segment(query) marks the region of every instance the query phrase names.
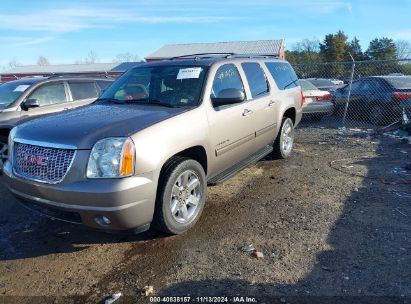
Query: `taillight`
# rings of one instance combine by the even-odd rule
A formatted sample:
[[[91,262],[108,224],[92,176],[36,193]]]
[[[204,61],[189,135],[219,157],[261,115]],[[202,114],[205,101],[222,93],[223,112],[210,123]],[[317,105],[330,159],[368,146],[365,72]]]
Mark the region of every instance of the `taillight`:
[[[332,97],[332,95],[328,93],[328,94],[321,96],[316,96],[315,98],[317,101],[325,99],[331,99]]]
[[[305,102],[305,97],[302,90],[301,91],[301,106],[302,108]]]
[[[394,97],[399,100],[406,100],[410,98],[411,98],[411,92],[393,92],[393,97]]]

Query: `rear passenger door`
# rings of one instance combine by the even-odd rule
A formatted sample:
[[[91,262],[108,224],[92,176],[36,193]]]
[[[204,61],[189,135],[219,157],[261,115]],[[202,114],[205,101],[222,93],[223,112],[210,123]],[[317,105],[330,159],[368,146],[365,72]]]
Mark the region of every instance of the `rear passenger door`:
[[[255,144],[258,149],[266,145],[272,144],[274,140],[276,123],[275,112],[277,103],[270,94],[270,86],[266,76],[265,70],[263,68],[258,62],[243,62],[241,65],[247,80],[249,90],[248,101],[250,110],[253,111],[253,125],[256,136]]]
[[[96,81],[68,81],[69,88],[72,101],[72,106],[73,108],[89,104],[98,98],[99,94],[99,90],[95,82]]]

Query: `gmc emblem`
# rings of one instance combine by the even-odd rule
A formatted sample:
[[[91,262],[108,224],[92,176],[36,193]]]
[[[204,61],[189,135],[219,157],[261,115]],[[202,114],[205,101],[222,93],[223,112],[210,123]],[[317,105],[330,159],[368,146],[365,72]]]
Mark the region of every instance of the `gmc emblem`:
[[[24,155],[23,158],[24,162],[28,163],[29,164],[41,166],[47,166],[48,164],[48,157],[40,155]]]

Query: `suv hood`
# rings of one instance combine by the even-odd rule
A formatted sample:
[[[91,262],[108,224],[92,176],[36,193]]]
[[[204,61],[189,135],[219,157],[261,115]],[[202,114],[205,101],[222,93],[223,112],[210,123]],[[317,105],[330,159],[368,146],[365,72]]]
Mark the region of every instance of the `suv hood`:
[[[104,104],[96,104],[52,115],[31,121],[18,126],[15,138],[59,144],[70,145],[75,146],[79,149],[91,149],[98,140],[109,137],[117,137],[128,136],[154,124],[174,116],[187,110],[184,108],[168,108],[151,105],[144,105],[132,104],[128,105]]]

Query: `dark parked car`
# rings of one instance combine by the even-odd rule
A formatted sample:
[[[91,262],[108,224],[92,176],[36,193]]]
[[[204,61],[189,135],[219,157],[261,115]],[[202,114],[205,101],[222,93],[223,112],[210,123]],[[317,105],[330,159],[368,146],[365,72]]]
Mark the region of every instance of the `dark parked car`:
[[[1,84],[0,89],[0,165],[2,168],[2,162],[7,156],[7,142],[9,133],[12,128],[21,123],[43,115],[70,109],[88,104],[94,101],[100,95],[101,91],[106,89],[114,80],[100,77],[58,76],[50,77],[37,77],[25,78]]]
[[[350,101],[348,110],[350,115],[354,115],[368,120],[375,125],[389,124],[400,119],[404,105],[401,102],[408,100],[411,96],[411,76],[374,76],[361,78],[352,83]],[[349,89],[349,84],[344,87],[337,90],[333,93],[337,111],[341,113],[347,101]]]

